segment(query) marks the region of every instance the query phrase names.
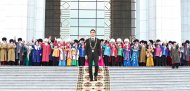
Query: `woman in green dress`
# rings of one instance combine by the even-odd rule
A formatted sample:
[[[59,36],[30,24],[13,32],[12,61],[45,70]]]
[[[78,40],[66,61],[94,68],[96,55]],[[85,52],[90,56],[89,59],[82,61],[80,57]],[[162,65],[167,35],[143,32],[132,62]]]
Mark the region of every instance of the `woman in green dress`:
[[[171,50],[172,64],[172,68],[175,69],[173,68],[178,68],[178,67],[180,63],[180,56],[179,51],[180,53],[179,47],[175,41],[174,43],[173,41]]]

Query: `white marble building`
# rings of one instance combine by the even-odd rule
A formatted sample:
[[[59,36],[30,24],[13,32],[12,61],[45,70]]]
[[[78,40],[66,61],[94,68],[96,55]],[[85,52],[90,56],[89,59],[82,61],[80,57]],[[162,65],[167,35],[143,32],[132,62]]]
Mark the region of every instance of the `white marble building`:
[[[190,39],[189,34],[190,36],[190,1],[188,0],[136,0],[136,24],[135,37],[139,39],[147,40],[152,39],[160,39],[164,41],[173,40],[178,42],[182,42],[188,39]],[[30,40],[33,38],[44,38],[45,24],[45,0],[2,0],[0,4],[0,38],[4,37],[4,36],[8,38],[8,39],[21,37],[25,40]]]
[[[137,19],[136,38],[143,39],[143,40],[156,39],[160,39],[163,41],[167,41],[171,40],[179,42],[181,42],[189,38],[187,34],[185,38],[184,35],[183,37],[185,29],[182,27],[186,26],[186,27],[190,25],[184,25],[185,20],[184,22],[183,16],[187,16],[185,14],[188,12],[185,8],[183,4],[187,4],[183,2],[188,2],[188,0],[136,0],[137,2]],[[190,33],[190,31],[187,31],[187,33]]]
[[[21,37],[25,40],[30,40],[33,38],[42,38],[44,37],[45,19],[45,0],[2,0],[0,4],[0,12],[1,10],[0,17],[0,38],[5,37],[9,38],[8,39],[12,38],[16,38]]]

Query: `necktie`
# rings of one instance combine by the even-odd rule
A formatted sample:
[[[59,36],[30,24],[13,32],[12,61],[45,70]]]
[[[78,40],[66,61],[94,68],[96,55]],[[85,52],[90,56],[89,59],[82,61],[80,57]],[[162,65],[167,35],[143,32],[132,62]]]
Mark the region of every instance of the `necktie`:
[[[93,38],[90,39],[94,42],[96,40]]]
[[[95,44],[95,39],[93,38],[91,38],[91,44],[93,48]]]

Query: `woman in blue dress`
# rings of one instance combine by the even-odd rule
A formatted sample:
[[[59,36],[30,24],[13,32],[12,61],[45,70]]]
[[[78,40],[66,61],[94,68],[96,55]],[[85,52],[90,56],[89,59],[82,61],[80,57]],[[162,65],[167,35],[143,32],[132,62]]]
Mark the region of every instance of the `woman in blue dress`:
[[[32,54],[32,58],[33,62],[32,60],[33,64],[32,62],[33,66],[41,66],[42,56],[42,49],[39,43],[38,42],[37,40],[33,46],[32,44],[32,50],[33,48]]]
[[[123,50],[124,48],[123,52],[124,62],[124,66],[131,66],[131,49],[129,41],[129,39],[125,39],[124,42]]]
[[[139,50],[138,41],[136,40],[134,45],[132,49],[132,53],[131,62],[131,66],[139,66],[138,60],[139,58]]]

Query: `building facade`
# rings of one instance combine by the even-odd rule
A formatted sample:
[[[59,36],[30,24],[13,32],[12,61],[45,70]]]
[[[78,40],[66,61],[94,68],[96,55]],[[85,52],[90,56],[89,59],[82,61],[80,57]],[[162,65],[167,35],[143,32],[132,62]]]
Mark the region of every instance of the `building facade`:
[[[190,0],[19,0],[15,1],[11,0],[4,0],[0,4],[0,9],[2,13],[0,15],[0,37],[16,38],[21,37],[25,40],[30,40],[34,38],[43,38],[51,36],[53,37],[59,37],[63,39],[70,38],[74,39],[78,39],[82,37],[88,37],[90,29],[97,29],[97,37],[104,39],[105,38],[117,38],[119,37],[123,39],[126,38],[137,38],[141,40],[158,39],[165,41],[173,40],[178,42],[182,42],[189,39],[190,31],[189,32],[190,24],[190,16],[189,12],[190,6]]]

